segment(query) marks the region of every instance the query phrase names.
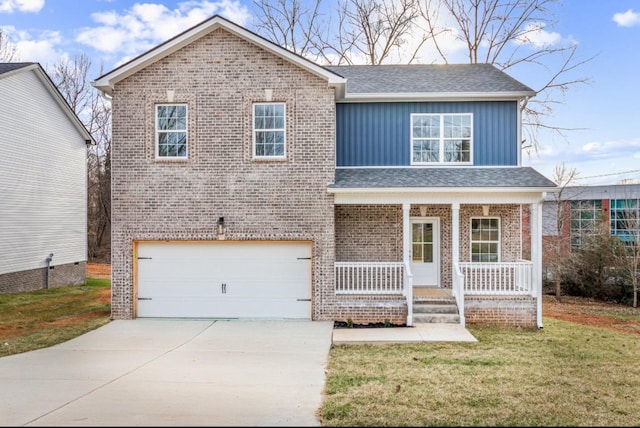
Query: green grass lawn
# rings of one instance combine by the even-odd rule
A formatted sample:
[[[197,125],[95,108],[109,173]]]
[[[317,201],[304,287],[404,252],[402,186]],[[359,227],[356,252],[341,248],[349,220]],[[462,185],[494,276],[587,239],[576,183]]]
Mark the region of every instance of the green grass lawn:
[[[527,330],[506,327],[468,326],[478,343],[426,343],[407,345],[342,345],[332,347],[329,358],[325,400],[319,412],[323,426],[640,426],[640,336],[614,332],[553,319],[545,319],[543,330]]]
[[[71,339],[105,324],[110,321],[110,279],[87,279],[85,285],[52,288],[22,293],[0,294],[0,357],[51,346]]]

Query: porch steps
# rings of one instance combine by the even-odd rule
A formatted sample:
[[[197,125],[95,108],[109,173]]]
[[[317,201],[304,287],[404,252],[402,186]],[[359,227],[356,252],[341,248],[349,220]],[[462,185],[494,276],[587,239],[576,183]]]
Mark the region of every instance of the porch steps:
[[[450,296],[419,296],[414,297],[413,308],[413,323],[451,323],[460,324],[460,318],[457,305],[454,298]]]

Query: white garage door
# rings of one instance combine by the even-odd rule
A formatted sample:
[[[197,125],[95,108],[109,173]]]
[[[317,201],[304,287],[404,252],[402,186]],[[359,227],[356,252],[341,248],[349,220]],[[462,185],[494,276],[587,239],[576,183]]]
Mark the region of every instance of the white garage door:
[[[208,242],[137,242],[137,317],[222,318],[290,318],[311,319],[311,242],[225,241]]]

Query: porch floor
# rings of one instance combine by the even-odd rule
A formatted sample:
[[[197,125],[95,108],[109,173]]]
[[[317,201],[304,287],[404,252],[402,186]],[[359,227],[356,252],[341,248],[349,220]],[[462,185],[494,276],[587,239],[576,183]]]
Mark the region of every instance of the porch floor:
[[[413,296],[414,300],[427,299],[431,300],[436,299],[450,300],[452,298],[452,294],[450,289],[443,288],[423,287],[413,287]]]

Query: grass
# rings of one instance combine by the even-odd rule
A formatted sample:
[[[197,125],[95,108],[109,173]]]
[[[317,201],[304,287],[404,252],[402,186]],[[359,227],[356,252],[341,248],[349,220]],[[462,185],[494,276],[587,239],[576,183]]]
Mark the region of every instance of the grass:
[[[637,334],[621,333],[545,317],[543,330],[528,330],[506,327],[469,325],[468,329],[478,339],[478,343],[429,343],[394,345],[333,345],[329,354],[324,398],[317,415],[324,426],[640,426],[639,392],[640,388],[640,338]],[[108,323],[110,319],[110,281],[88,278],[85,286],[64,287],[31,292],[0,295],[0,357],[51,346],[68,340]],[[606,309],[606,315],[622,318],[640,318],[637,311],[614,305]],[[603,310],[586,307],[585,312]]]
[[[47,347],[66,341],[106,324],[110,321],[110,279],[87,279],[85,285],[52,288],[22,293],[0,294],[0,357],[16,354]]]
[[[429,343],[410,345],[334,345],[330,351],[324,403],[318,413],[324,426],[640,426],[639,392],[640,388],[640,342],[637,335],[624,334],[553,319],[544,319],[544,330],[525,330],[516,328],[489,326],[468,326],[478,343]]]

